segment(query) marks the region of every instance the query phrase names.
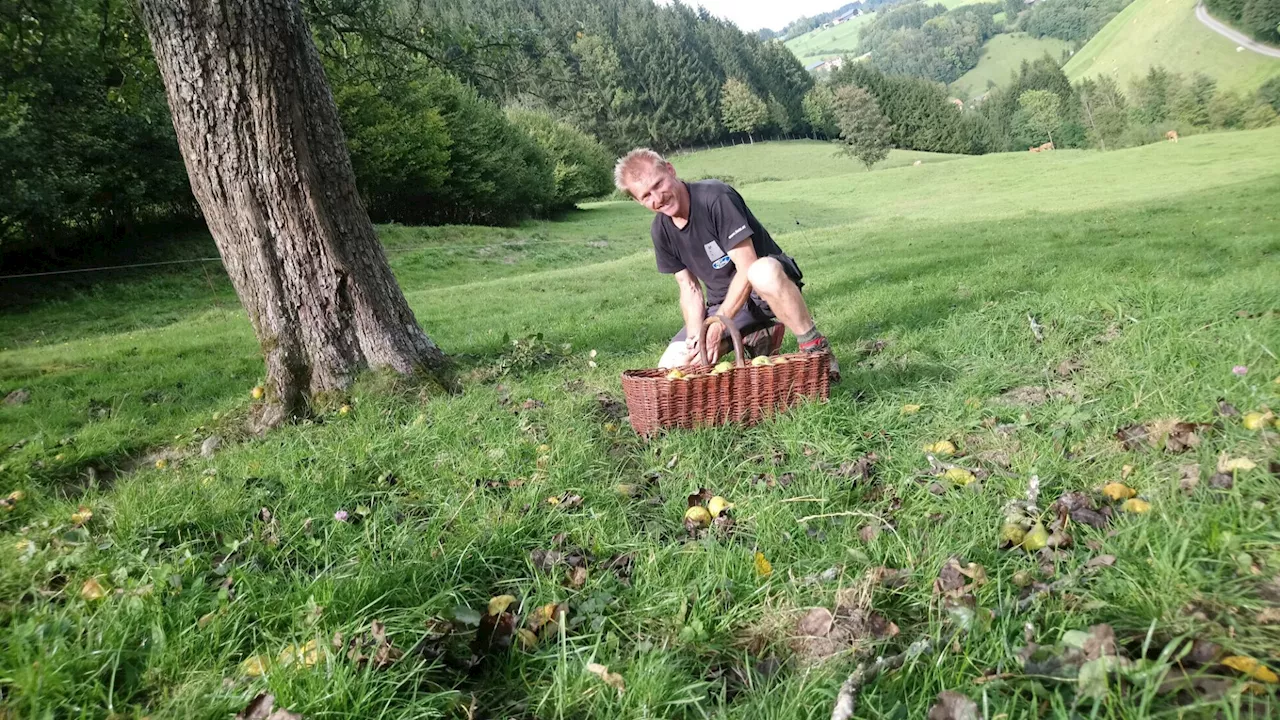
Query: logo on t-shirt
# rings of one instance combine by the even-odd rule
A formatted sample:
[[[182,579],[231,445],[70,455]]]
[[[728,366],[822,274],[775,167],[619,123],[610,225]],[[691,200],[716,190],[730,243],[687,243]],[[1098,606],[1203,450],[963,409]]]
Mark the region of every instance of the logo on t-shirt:
[[[732,261],[729,256],[726,255],[718,259],[713,262],[712,267],[717,270],[722,269]]]

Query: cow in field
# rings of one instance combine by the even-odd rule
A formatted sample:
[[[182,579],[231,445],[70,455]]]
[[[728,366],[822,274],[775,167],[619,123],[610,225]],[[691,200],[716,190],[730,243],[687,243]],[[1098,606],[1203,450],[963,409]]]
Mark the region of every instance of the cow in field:
[[[1054,144],[1051,141],[1037,147],[1030,147],[1028,152],[1037,153],[1054,150],[1055,148]]]
[[[1169,142],[1178,143],[1179,136],[1176,130],[1171,130],[1166,133],[1166,137]]]

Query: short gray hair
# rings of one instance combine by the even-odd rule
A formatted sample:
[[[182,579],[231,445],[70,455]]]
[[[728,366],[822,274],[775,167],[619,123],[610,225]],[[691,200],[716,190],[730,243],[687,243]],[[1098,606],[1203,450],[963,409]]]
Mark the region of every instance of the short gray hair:
[[[632,150],[618,160],[614,169],[614,182],[617,189],[625,194],[629,192],[628,186],[639,174],[641,166],[654,167],[661,165],[667,162],[660,154],[648,148],[637,148]]]

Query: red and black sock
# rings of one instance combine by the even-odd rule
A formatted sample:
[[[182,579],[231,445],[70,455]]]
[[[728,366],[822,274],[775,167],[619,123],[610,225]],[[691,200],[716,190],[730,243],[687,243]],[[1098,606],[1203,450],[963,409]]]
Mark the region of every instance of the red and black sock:
[[[830,346],[825,336],[821,334],[815,325],[810,331],[797,337],[799,348],[802,352],[817,352],[828,350]]]

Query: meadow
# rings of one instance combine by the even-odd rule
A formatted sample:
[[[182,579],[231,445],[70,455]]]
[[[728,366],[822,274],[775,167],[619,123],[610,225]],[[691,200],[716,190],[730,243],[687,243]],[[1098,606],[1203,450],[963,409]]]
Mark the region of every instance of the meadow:
[[[856,56],[860,29],[875,18],[875,13],[865,13],[841,24],[825,28],[818,28],[786,42],[786,46],[799,58],[802,64],[808,65],[817,60],[825,60],[846,55]]]
[[[986,94],[991,87],[1009,83],[1011,75],[1016,74],[1023,61],[1033,61],[1046,53],[1058,60],[1070,47],[1069,43],[1056,38],[1036,38],[1024,33],[999,33],[991,38],[983,48],[983,54],[977,66],[950,84],[950,90],[953,95],[967,102]]]
[[[0,397],[21,388],[29,397],[0,405],[0,498],[16,490],[0,517],[0,717],[229,718],[262,691],[306,718],[828,718],[842,683],[858,663],[930,645],[861,689],[857,717],[923,718],[942,690],[967,695],[985,717],[1269,717],[1277,713],[1274,677],[1241,657],[1280,670],[1279,437],[1266,410],[1280,405],[1280,129],[1204,135],[1116,152],[1066,151],[959,157],[897,152],[870,173],[821,142],[762,142],[673,158],[683,175],[731,177],[754,211],[805,272],[805,293],[845,370],[829,401],[801,406],[762,424],[635,437],[622,417],[619,372],[652,365],[679,323],[675,283],[654,271],[645,210],[632,202],[597,202],[559,218],[507,228],[378,228],[418,321],[457,361],[464,391],[453,396],[374,374],[309,420],[257,437],[242,430],[263,370],[256,341],[223,276],[187,266],[66,283],[34,282],[0,317]],[[1032,492],[1035,519],[1058,530],[1054,548],[1001,547],[1011,505]],[[733,527],[692,535],[682,523],[687,497],[703,487],[732,501]],[[1101,520],[1077,513],[1086,498]]]
[[[1063,68],[1073,83],[1085,78],[1108,74],[1125,86],[1135,77],[1144,75],[1149,67],[1160,65],[1187,78],[1197,71],[1217,79],[1219,88],[1246,93],[1251,92],[1272,77],[1280,76],[1280,59],[1260,55],[1249,51],[1237,52],[1235,43],[1203,25],[1195,16],[1196,0],[1135,0],[1104,27],[1070,59]]]

